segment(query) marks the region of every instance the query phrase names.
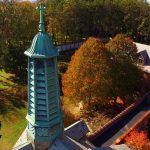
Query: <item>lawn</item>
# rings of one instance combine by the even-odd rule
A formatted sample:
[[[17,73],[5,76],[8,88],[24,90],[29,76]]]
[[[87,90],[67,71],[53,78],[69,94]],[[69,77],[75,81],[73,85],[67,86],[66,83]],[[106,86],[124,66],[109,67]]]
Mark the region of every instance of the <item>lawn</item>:
[[[22,95],[24,94],[22,91],[21,95],[20,92],[17,92],[20,90],[20,86],[18,89],[18,85],[11,80],[11,76],[12,77],[14,76],[3,71],[0,71],[0,117],[1,125],[0,135],[2,135],[0,141],[0,150],[11,150],[14,145],[18,139],[25,128],[26,126],[26,121],[25,117],[27,112],[27,103],[21,96],[22,93]]]
[[[0,88],[1,86],[0,93],[0,119],[2,126],[0,131],[0,135],[2,135],[1,139],[0,140],[0,150],[11,150],[12,148],[15,144],[18,139],[25,128],[26,126],[26,121],[25,117],[27,112],[27,103],[26,98],[23,98],[25,93],[23,92],[25,91],[20,89],[24,89],[24,86],[18,85],[15,83],[13,81],[11,77],[13,77],[14,76],[3,71],[0,71]],[[74,117],[70,112],[66,111],[65,112],[65,122],[64,120],[65,127],[66,127],[78,120],[78,118]]]
[[[17,85],[12,81],[11,77],[15,76],[14,75],[4,72],[6,71],[0,70],[0,90],[7,89],[5,88],[11,87]]]
[[[2,124],[1,130],[0,133],[2,136],[0,140],[0,149],[3,150],[11,150],[12,148],[15,144],[18,139],[25,128],[26,126],[26,121],[25,117],[27,112],[26,106],[25,108],[17,109],[14,110],[4,115],[0,115],[1,124]]]

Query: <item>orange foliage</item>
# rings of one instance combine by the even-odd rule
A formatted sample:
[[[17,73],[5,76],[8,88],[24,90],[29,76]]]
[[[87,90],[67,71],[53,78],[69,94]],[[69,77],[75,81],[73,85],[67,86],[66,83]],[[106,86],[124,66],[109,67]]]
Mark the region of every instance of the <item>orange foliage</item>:
[[[145,146],[148,142],[147,134],[143,131],[140,132],[136,130],[133,130],[125,139],[126,144],[132,148],[135,149],[142,150],[143,146]]]
[[[118,96],[116,102],[118,103],[116,104],[123,105],[124,105],[124,100]]]
[[[64,96],[73,100],[73,99],[77,102],[82,101],[86,101],[90,106],[91,102],[93,102],[100,101],[104,103],[105,103],[104,98],[106,96],[109,89],[109,86],[111,82],[110,78],[108,74],[110,68],[106,50],[104,45],[101,41],[100,39],[95,38],[91,37],[93,38],[90,38],[77,50],[72,58],[67,71],[63,76],[62,80],[63,90]]]

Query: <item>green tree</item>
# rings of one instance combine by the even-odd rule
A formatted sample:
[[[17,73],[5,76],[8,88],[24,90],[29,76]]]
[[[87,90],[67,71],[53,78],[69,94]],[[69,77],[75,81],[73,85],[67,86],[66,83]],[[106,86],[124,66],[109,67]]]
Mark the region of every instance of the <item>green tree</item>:
[[[142,71],[137,67],[135,63],[137,60],[137,49],[132,39],[123,35],[120,34],[116,36],[106,45],[107,49],[110,53],[112,63],[111,64],[111,70],[110,74],[112,79],[112,83],[110,87],[110,97],[113,97],[116,104],[117,95],[125,99],[126,96],[132,96],[137,93],[140,89],[142,75]]]
[[[124,13],[124,17],[123,21],[124,25],[124,32],[122,33],[127,33],[133,37],[136,41],[142,42],[149,43],[150,38],[149,34],[150,30],[150,13],[147,12],[150,12],[150,5],[143,0],[129,0],[131,1],[126,0],[124,2],[123,0],[120,7],[123,9]]]
[[[46,16],[46,27],[48,32],[52,34],[55,39],[56,44],[61,44],[67,42],[75,42],[91,36],[100,37],[112,37],[118,33],[123,33],[132,36],[135,41],[149,44],[150,40],[150,12],[150,5],[143,0],[78,0],[60,0],[50,1],[46,0],[45,2],[47,7]],[[33,38],[37,31],[37,26],[39,18],[35,10],[36,4],[28,2],[18,2],[6,0],[4,1],[0,1],[0,64],[0,68],[4,68],[6,71],[11,72],[16,74],[22,78],[25,74],[26,66],[26,60],[23,53],[30,45]]]
[[[113,54],[112,60],[113,58],[114,62],[124,62],[122,63],[129,62],[136,63],[138,58],[137,52],[137,48],[133,41],[130,37],[127,37],[122,34],[117,34],[113,39],[109,41],[110,42],[106,45],[107,49]]]
[[[26,79],[26,59],[24,56],[24,51],[30,46],[32,38],[36,33],[38,31],[37,26],[35,28],[35,24],[38,24],[37,20],[37,15],[35,9],[35,4],[33,4],[29,2],[21,2],[23,3],[15,2],[11,2],[7,1],[0,4],[0,10],[2,13],[1,17],[2,17],[1,29],[2,35],[1,34],[2,44],[0,50],[2,54],[0,57],[1,57],[1,61],[2,67],[6,71],[10,72],[15,74],[22,79]]]

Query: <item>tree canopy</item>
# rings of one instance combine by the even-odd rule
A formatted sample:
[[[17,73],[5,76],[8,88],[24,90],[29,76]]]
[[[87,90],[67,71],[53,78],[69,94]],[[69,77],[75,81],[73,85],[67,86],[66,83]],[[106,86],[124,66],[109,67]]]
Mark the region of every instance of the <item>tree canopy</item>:
[[[127,63],[123,61],[129,61],[133,63],[136,63],[138,58],[137,49],[136,45],[130,37],[127,37],[122,34],[118,34],[111,40],[110,40],[106,47],[107,47],[108,50],[112,53],[113,53],[113,58],[112,56],[113,61],[118,62]]]
[[[87,38],[91,36],[106,37],[114,37],[116,34],[121,33],[129,35],[133,37],[135,41],[149,43],[150,37],[149,35],[150,31],[150,12],[150,5],[143,0],[91,0],[61,0],[57,1],[47,1],[49,25],[48,29],[54,34],[56,39],[60,40],[61,37],[63,40],[69,40],[73,41],[76,40],[80,40],[83,38]]]
[[[106,46],[102,43],[100,39],[94,38],[90,38],[77,50],[72,58],[67,71],[64,75],[62,79],[64,97],[68,98],[72,101],[76,103],[83,101],[85,105],[88,104],[88,106],[95,106],[104,104],[105,105],[109,104],[110,100],[114,100],[115,104],[118,96],[124,99],[129,96],[131,97],[137,94],[140,89],[140,85],[142,76],[142,72],[134,63],[133,59],[137,50],[133,42],[130,38],[123,35],[118,35],[112,39]]]
[[[64,96],[69,98],[73,100],[77,103],[77,102],[82,101],[86,103],[87,103],[89,107],[93,102],[98,101],[104,104],[106,96],[108,95],[109,87],[111,84],[111,80],[109,74],[110,69],[107,54],[107,52],[104,45],[100,40],[100,39],[93,38],[89,38],[75,53],[70,62],[67,72],[64,74],[62,82],[63,84],[63,90]]]
[[[125,96],[130,95],[130,96],[134,94],[140,89],[142,74],[141,70],[136,66],[137,58],[138,60],[137,52],[137,48],[132,39],[121,34],[118,34],[111,40],[109,42],[106,46],[108,51],[112,54],[110,55],[112,63],[111,64],[111,70],[110,74],[112,79],[112,84],[110,87],[110,93],[109,93],[112,98],[113,96],[115,101],[116,99],[116,97],[119,96],[124,98]]]
[[[47,8],[46,15],[46,20],[45,22],[47,31],[52,35],[56,44],[61,44],[67,42],[72,42],[81,41],[83,38],[86,39],[91,36],[108,38],[109,37],[113,37],[119,33],[123,33],[132,37],[136,42],[140,42],[149,44],[150,40],[150,12],[150,5],[143,0],[78,0],[58,0],[52,1],[46,0],[45,4]],[[37,11],[35,10],[36,6],[36,3],[26,2],[21,2],[5,0],[6,1],[0,1],[0,62],[0,68],[2,68],[9,72],[11,72],[22,78],[25,73],[26,67],[26,59],[23,53],[30,45],[34,35],[38,32],[38,25],[39,19]]]
[[[13,73],[20,77],[22,78],[20,79],[25,79],[26,73],[26,68],[27,63],[26,59],[24,55],[24,51],[30,46],[33,36],[38,30],[36,24],[38,25],[38,17],[36,13],[35,12],[35,4],[33,4],[29,2],[16,3],[10,2],[1,2],[0,5],[0,11],[2,15],[0,15],[0,42],[1,42],[0,47],[0,53],[1,53],[0,57],[1,63],[0,63],[2,68],[11,73]]]

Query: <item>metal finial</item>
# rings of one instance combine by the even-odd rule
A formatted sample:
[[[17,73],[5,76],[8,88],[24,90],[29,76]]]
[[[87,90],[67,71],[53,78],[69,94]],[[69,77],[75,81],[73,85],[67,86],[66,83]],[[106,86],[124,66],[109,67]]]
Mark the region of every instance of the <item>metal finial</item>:
[[[42,5],[44,4],[41,4],[37,7],[37,11],[38,9],[40,13],[40,19],[39,30],[40,32],[44,32],[45,31],[44,22],[44,16],[43,18],[44,11],[46,8],[46,7]]]

